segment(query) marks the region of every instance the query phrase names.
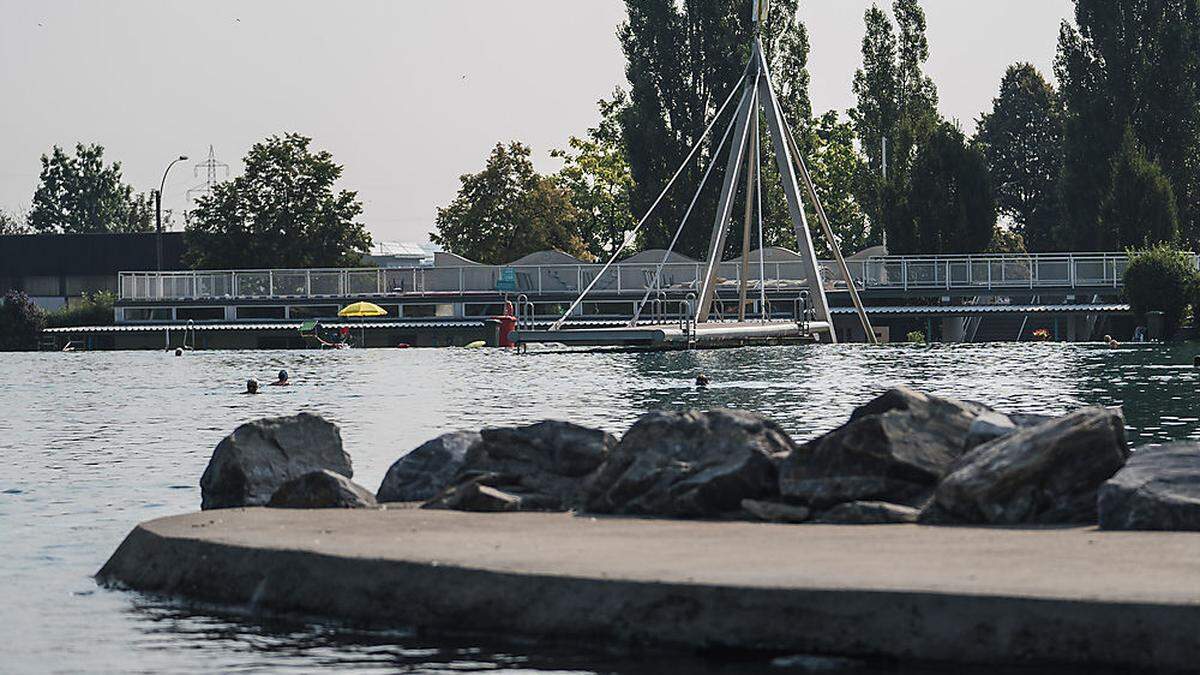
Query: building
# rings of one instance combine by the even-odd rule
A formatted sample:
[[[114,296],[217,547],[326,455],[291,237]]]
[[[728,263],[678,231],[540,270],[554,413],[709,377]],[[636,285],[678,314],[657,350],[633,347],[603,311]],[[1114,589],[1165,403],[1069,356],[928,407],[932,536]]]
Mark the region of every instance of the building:
[[[154,233],[129,234],[49,234],[0,236],[0,293],[15,289],[24,292],[37,304],[46,310],[55,310],[76,300],[84,294],[105,291],[119,293],[119,272],[135,269],[155,269],[157,237]],[[163,271],[186,270],[182,260],[185,248],[183,232],[162,233]]]

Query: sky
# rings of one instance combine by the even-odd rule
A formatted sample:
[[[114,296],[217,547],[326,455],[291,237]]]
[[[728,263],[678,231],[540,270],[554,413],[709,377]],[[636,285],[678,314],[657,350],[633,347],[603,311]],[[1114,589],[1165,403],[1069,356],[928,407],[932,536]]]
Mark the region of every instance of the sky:
[[[363,220],[378,240],[426,242],[438,207],[454,199],[462,173],[479,171],[494,144],[518,139],[532,147],[539,171],[558,169],[549,153],[597,122],[596,102],[626,81],[616,29],[625,16],[623,0],[187,0],[0,0],[0,210],[26,212],[38,183],[39,157],[56,144],[98,143],[106,147],[106,159],[120,161],[126,181],[142,192],[157,188],[169,161],[183,153],[191,159],[172,168],[164,190],[164,207],[179,212],[189,207],[189,191],[204,185],[205,172],[194,165],[207,158],[209,148],[237,174],[247,148],[269,135],[297,131],[310,137],[345,167],[341,188],[357,190],[365,208]],[[1029,60],[1050,76],[1059,23],[1071,15],[1072,0],[925,0],[932,56],[926,68],[939,87],[941,113],[971,131],[980,112],[989,108],[1008,64]],[[816,112],[852,107],[851,79],[860,62],[864,12],[872,0],[800,0],[802,17],[811,33],[811,94]]]

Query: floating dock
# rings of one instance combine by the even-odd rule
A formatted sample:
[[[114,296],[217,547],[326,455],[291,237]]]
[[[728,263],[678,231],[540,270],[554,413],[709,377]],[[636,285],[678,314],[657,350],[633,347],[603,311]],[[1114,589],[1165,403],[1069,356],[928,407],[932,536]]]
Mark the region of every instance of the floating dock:
[[[558,330],[518,330],[511,335],[516,344],[561,344],[567,346],[640,348],[649,349],[673,349],[737,347],[759,344],[776,344],[788,342],[818,342],[822,334],[829,335],[830,325],[824,322],[799,323],[788,321],[778,322],[706,323],[685,325],[681,323],[630,327],[565,328]]]
[[[266,610],[323,616],[367,624],[683,649],[724,649],[952,663],[1101,667],[1122,672],[1132,669],[1193,670],[1200,661],[1200,533],[1099,532],[1092,528],[938,528],[915,526],[803,526],[582,517],[563,514],[480,514],[402,508],[383,510],[297,510],[241,509],[203,512],[146,522],[132,531],[97,576],[105,584]]]

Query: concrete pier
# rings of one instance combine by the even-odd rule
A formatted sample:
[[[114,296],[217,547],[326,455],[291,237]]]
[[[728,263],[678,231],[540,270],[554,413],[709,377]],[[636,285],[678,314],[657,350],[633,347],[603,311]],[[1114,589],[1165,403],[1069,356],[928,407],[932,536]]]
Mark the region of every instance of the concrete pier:
[[[724,648],[980,664],[1064,664],[1190,670],[1200,665],[1200,533],[1110,533],[1088,528],[1016,529],[802,526],[596,518],[558,514],[476,514],[405,509],[308,511],[253,509],[202,512],[143,523],[130,534],[97,576],[102,582],[205,600],[384,624],[651,645],[678,648]]]

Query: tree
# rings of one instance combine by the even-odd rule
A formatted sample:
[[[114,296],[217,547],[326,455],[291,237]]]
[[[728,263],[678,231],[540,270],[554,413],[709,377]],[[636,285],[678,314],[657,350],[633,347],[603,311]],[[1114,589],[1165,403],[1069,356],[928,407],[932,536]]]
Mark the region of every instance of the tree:
[[[41,331],[45,324],[45,313],[31,301],[23,292],[12,290],[5,294],[0,305],[0,351],[23,351],[36,349]]]
[[[853,85],[858,104],[850,113],[861,148],[867,159],[865,170],[857,183],[857,197],[869,215],[875,232],[871,239],[875,241],[880,231],[887,231],[889,241],[906,236],[904,219],[897,220],[909,179],[909,171],[917,151],[939,124],[937,87],[922,69],[929,56],[925,16],[917,0],[896,0],[893,5],[896,27],[876,4],[865,13],[866,32],[862,43],[863,65],[855,74]],[[886,175],[885,179],[884,146],[886,142]]]
[[[371,236],[357,219],[363,211],[355,191],[334,191],[343,170],[327,151],[311,151],[311,138],[294,133],[269,137],[251,148],[244,159],[244,174],[214,186],[211,194],[200,197],[186,229],[187,260],[193,267],[215,269],[341,267],[358,265],[371,244]]]
[[[1124,277],[1125,288],[1124,292],[1131,305],[1133,312],[1142,319],[1148,311],[1160,311],[1164,313],[1165,335],[1170,337],[1179,325],[1196,287],[1200,282],[1200,276],[1194,268],[1191,256],[1166,245],[1158,245],[1145,250],[1132,253]]]
[[[0,210],[0,236],[30,234],[32,231],[27,222],[27,219],[7,211]]]
[[[123,182],[120,162],[105,165],[103,160],[104,148],[97,144],[76,144],[74,157],[55,145],[50,156],[41,156],[42,170],[28,220],[30,227],[38,233],[88,233],[143,232],[152,230],[154,225],[152,200],[148,194],[135,195],[132,188]]]
[[[505,264],[533,252],[554,249],[579,257],[587,257],[587,249],[579,235],[578,215],[569,192],[558,185],[553,178],[540,175],[534,169],[528,147],[518,142],[495,145],[482,173],[461,175],[461,186],[456,197],[448,206],[438,209],[436,223],[437,231],[431,234],[431,240],[453,253],[485,264]]]
[[[745,70],[752,36],[751,0],[733,2],[657,0],[626,0],[628,19],[619,29],[619,38],[627,60],[626,74],[630,85],[630,104],[619,117],[634,179],[633,210],[638,217],[647,212]],[[794,126],[804,127],[810,115],[807,66],[808,40],[804,26],[796,17],[797,0],[773,1],[761,33],[766,56],[784,114]],[[727,112],[677,183],[647,223],[641,242],[646,248],[666,247],[679,225],[713,155],[732,112]],[[704,257],[724,167],[717,166],[676,249],[694,257]],[[767,195],[767,220],[771,228],[787,222],[781,192]],[[764,186],[775,176],[769,151],[764,157]]]
[[[852,124],[840,121],[834,110],[819,117],[810,128],[812,139],[809,144],[812,149],[807,159],[815,185],[843,253],[851,254],[874,244],[867,217],[852,188],[856,179],[864,172],[864,160],[854,147],[855,136]],[[820,256],[832,251],[820,230],[816,214],[806,198],[805,203],[810,212],[809,218],[814,243]]]
[[[942,123],[922,147],[911,169],[910,188],[898,212],[889,246],[892,252],[900,254],[947,254],[984,252],[992,241],[996,222],[996,207],[984,156],[980,149],[968,145],[962,131],[950,123]]]
[[[1032,252],[1061,250],[1059,185],[1062,171],[1062,118],[1056,91],[1030,63],[1021,63],[1009,67],[1001,83],[1000,94],[993,102],[993,110],[980,117],[976,140],[983,148],[994,184],[998,213],[1013,222],[1014,233],[1020,236]]]
[[[1100,242],[1105,250],[1121,250],[1132,247],[1143,248],[1160,244],[1175,245],[1179,236],[1179,220],[1173,188],[1161,168],[1147,157],[1131,128],[1127,128],[1119,150],[1112,163],[1110,188],[1100,208]]]
[[[1066,111],[1063,192],[1065,209],[1076,248],[1090,248],[1099,244],[1095,227],[1101,206],[1111,184],[1112,158],[1121,147],[1126,125],[1131,126],[1147,157],[1159,165],[1173,187],[1184,238],[1193,246],[1200,246],[1200,81],[1200,0],[1076,0],[1076,27],[1063,23],[1056,66]]]
[[[585,138],[570,137],[568,150],[554,150],[552,156],[563,159],[565,164],[557,177],[558,183],[567,190],[577,213],[579,234],[590,255],[597,259],[607,258],[613,254],[636,224],[631,205],[635,185],[627,158],[627,151],[618,118],[628,103],[627,95],[618,89],[610,100],[600,101],[601,121],[598,126],[589,129]]]

